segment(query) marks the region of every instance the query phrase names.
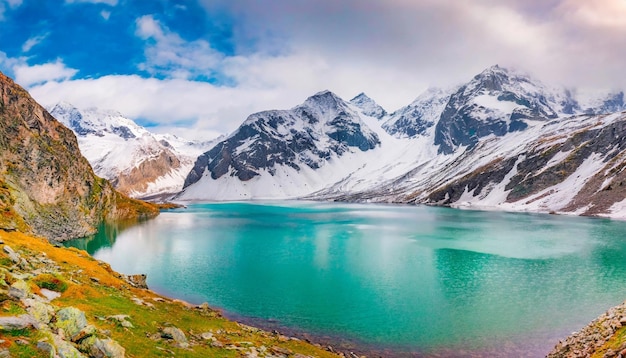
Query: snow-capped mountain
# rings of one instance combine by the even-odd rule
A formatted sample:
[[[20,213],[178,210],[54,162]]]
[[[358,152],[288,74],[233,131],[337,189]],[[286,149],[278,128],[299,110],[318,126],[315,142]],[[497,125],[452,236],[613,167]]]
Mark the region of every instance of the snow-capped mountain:
[[[398,137],[414,137],[420,135],[426,135],[429,130],[433,129],[454,90],[445,90],[432,87],[419,96],[410,104],[392,113],[382,126],[388,133]]]
[[[584,115],[560,118],[543,122],[533,122],[523,131],[508,133],[501,137],[493,136],[481,139],[473,148],[460,150],[448,155],[439,154],[428,158],[423,157],[408,165],[394,165],[390,167],[401,175],[386,175],[390,168],[371,170],[366,173],[355,173],[350,177],[310,196],[318,200],[323,199],[407,203],[422,203],[467,208],[541,212],[554,212],[567,214],[607,216],[626,219],[626,120],[626,111],[602,115]],[[416,150],[433,151],[433,146],[422,144]]]
[[[525,130],[532,121],[544,121],[577,114],[588,113],[600,114],[623,109],[623,94],[619,103],[619,94],[597,96],[595,102],[588,100],[587,106],[581,104],[571,91],[560,87],[549,87],[526,74],[495,65],[483,71],[453,93],[442,112],[435,128],[435,144],[439,145],[439,153],[451,154],[460,146],[472,147],[478,143],[480,138],[492,135],[503,137],[506,133]]]
[[[328,91],[311,96],[304,104],[287,111],[268,111],[252,115],[229,137],[201,156],[187,178],[181,200],[268,198],[298,197],[317,200],[334,200],[419,203],[456,206],[626,217],[626,189],[622,190],[626,153],[626,117],[623,93],[584,94],[562,88],[547,86],[525,74],[493,66],[464,84],[449,91],[430,89],[410,104],[391,114],[384,114],[372,99],[362,94],[347,103]]]
[[[329,91],[322,91],[308,98],[303,104],[289,110],[266,111],[250,115],[233,134],[199,157],[185,182],[185,189],[178,198],[185,199],[239,199],[257,197],[280,197],[298,195],[320,189],[331,180],[339,180],[345,169],[354,170],[366,153],[380,145],[379,136],[367,126],[353,107]]]
[[[387,111],[385,109],[364,93],[362,92],[349,101],[354,105],[360,109],[364,115],[376,118],[381,119],[387,115]]]
[[[76,134],[81,152],[87,158],[97,175],[109,179],[119,191],[134,197],[147,197],[156,195],[176,193],[182,189],[184,180],[191,168],[197,156],[210,147],[211,143],[192,142],[181,139],[175,136],[154,134],[117,112],[98,109],[81,110],[67,103],[59,103],[49,110],[52,115]]]

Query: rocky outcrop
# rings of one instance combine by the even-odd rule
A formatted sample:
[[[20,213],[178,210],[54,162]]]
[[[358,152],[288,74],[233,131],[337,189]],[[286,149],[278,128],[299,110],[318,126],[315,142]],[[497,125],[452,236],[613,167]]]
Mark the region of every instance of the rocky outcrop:
[[[60,277],[60,268],[44,256],[40,258],[29,260],[13,250],[9,245],[3,245],[3,251],[19,258],[27,263],[25,267],[17,266],[6,269],[0,266],[0,293],[8,291],[8,295],[0,296],[0,303],[5,304],[7,300],[13,300],[19,309],[24,309],[28,313],[11,316],[0,317],[0,332],[19,336],[21,332],[36,331],[38,334],[28,334],[38,339],[37,343],[22,339],[15,340],[21,345],[31,345],[53,357],[112,357],[123,358],[126,350],[113,340],[102,336],[95,326],[89,323],[84,312],[74,307],[56,307],[46,295],[38,295],[31,290],[31,285],[16,277],[31,277],[30,282],[45,286],[46,281],[38,280],[37,277]],[[0,348],[0,354],[5,353],[4,348]],[[13,282],[10,287],[6,282]],[[55,286],[61,289],[66,289],[61,286]]]
[[[120,173],[112,182],[116,189],[125,194],[130,195],[134,193],[141,193],[141,195],[150,194],[154,194],[154,192],[149,190],[149,185],[155,183],[160,179],[180,169],[182,165],[180,158],[169,149],[165,149],[155,157],[151,157],[146,159],[136,166]]]
[[[553,350],[547,356],[547,358],[577,358],[596,356],[608,358],[626,357],[626,343],[620,343],[619,340],[611,341],[618,332],[624,332],[624,327],[626,327],[626,302],[620,305],[612,308],[579,331],[575,332],[564,340],[557,343]]]
[[[16,229],[31,232],[55,240],[61,240],[93,234],[98,224],[106,218],[141,216],[153,216],[159,213],[155,207],[131,200],[116,192],[107,181],[96,176],[87,161],[81,154],[74,134],[51,116],[47,111],[33,100],[27,92],[4,75],[0,73],[0,119],[3,124],[0,128],[0,198],[1,226],[7,230]]]

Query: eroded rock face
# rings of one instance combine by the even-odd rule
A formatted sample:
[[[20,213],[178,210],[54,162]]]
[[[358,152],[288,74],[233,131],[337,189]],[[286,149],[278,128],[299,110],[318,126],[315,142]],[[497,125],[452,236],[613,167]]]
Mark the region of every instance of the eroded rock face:
[[[80,153],[76,139],[73,133],[56,120],[23,89],[1,73],[0,75],[0,149],[0,208],[8,213],[0,221],[0,227],[30,231],[38,235],[58,240],[80,237],[94,233],[98,224],[107,217],[114,218],[119,215],[126,214],[129,207],[138,203],[127,201],[115,191],[107,181],[96,176],[86,159]],[[158,210],[140,205],[147,215],[156,215]],[[121,200],[125,202],[123,207],[119,205]]]

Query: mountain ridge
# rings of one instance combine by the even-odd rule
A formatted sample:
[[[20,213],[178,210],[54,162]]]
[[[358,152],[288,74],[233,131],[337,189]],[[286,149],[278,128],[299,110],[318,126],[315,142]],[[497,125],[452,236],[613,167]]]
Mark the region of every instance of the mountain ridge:
[[[485,70],[463,85],[446,90],[430,88],[410,104],[392,113],[381,114],[375,101],[361,93],[348,103],[327,90],[309,97],[303,104],[286,111],[267,111],[251,115],[229,138],[236,138],[237,142],[223,142],[202,156],[187,180],[179,200],[233,200],[257,198],[300,198],[316,200],[334,200],[414,203],[520,211],[556,212],[617,217],[623,215],[617,200],[612,201],[585,186],[587,182],[620,178],[600,172],[611,168],[593,164],[596,160],[617,161],[621,158],[621,144],[610,138],[610,133],[621,133],[622,116],[603,114],[610,110],[624,110],[623,93],[605,93],[578,99],[573,91],[558,87],[550,87],[522,72],[506,69],[496,65]],[[278,132],[285,122],[260,121],[272,113],[276,118],[295,110],[301,123],[317,122],[320,116],[330,118],[327,110],[339,103],[358,121],[360,130],[377,134],[379,144],[350,152],[349,157],[319,158],[315,165],[304,166],[293,160],[265,162],[260,166],[247,155],[254,152],[262,158],[270,158],[260,148],[269,145],[293,152]],[[323,133],[307,141],[307,149],[334,140],[330,135]],[[239,163],[246,175],[239,177],[230,164],[233,156],[243,158]],[[576,182],[571,176],[582,176],[578,171],[585,168],[584,181]],[[580,148],[581,157],[569,157],[573,148]],[[594,209],[577,203],[588,199]],[[578,140],[577,133],[587,133],[587,140]],[[548,153],[540,148],[548,143],[553,145]],[[260,122],[267,124],[252,130],[248,127]],[[272,189],[288,185],[290,190]],[[313,100],[320,97],[331,96],[322,101]],[[594,135],[599,137],[592,147]],[[292,168],[283,172],[277,168]],[[533,206],[523,201],[533,200]],[[308,180],[316,175],[317,181]]]
[[[209,147],[211,142],[194,142],[181,139],[175,136],[154,134],[118,112],[93,108],[81,110],[66,102],[61,102],[50,108],[50,113],[76,134],[81,151],[87,158],[97,174],[111,181],[115,188],[125,194],[134,197],[165,196],[178,192],[182,189],[185,177],[192,167],[196,157]]]

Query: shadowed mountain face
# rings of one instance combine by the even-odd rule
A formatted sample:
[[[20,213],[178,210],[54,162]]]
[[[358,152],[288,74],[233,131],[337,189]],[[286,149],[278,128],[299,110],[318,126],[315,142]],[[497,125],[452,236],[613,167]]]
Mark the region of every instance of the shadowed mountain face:
[[[206,170],[212,179],[217,179],[225,175],[236,177],[243,181],[247,181],[259,175],[261,171],[267,171],[273,176],[278,166],[288,166],[298,171],[304,166],[317,170],[332,158],[341,157],[344,153],[355,150],[364,152],[375,148],[380,143],[378,136],[363,123],[358,115],[348,104],[331,92],[325,91],[308,98],[305,103],[289,110],[276,110],[257,113],[250,116],[232,135],[198,158],[195,165],[185,182],[185,187],[199,182]]]
[[[509,132],[524,130],[528,125],[526,120],[537,120],[542,121],[557,118],[563,110],[564,105],[558,102],[559,96],[540,83],[533,80],[527,76],[509,71],[498,66],[494,66],[484,71],[452,94],[442,113],[436,127],[435,144],[440,145],[440,153],[450,154],[459,146],[474,147],[480,138],[490,135],[502,136]]]
[[[159,211],[153,206],[131,200],[114,191],[109,182],[96,176],[88,162],[81,154],[74,134],[51,116],[46,110],[33,100],[27,92],[4,75],[0,74],[0,166],[0,208],[3,212],[0,222],[1,227],[6,230],[20,229],[55,240],[61,240],[88,235],[94,232],[98,224],[104,219],[156,215]]]

